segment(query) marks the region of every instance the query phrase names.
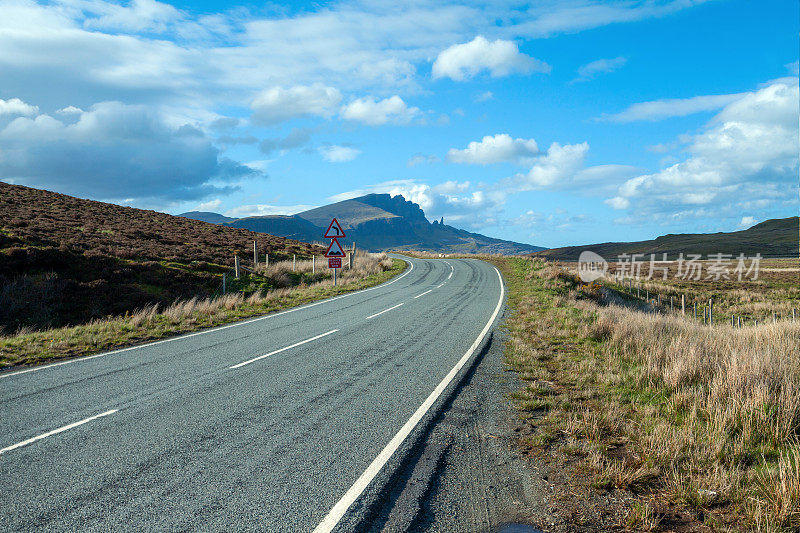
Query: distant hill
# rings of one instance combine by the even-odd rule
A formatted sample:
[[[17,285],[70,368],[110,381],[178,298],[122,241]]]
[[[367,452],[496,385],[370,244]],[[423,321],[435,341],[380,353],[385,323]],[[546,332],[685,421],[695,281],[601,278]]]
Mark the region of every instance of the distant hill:
[[[669,258],[677,257],[681,253],[701,254],[704,258],[709,254],[722,253],[736,255],[743,253],[749,257],[759,252],[763,257],[776,256],[799,256],[800,220],[797,216],[783,219],[773,219],[762,222],[748,229],[734,232],[721,232],[709,234],[668,234],[652,240],[633,242],[611,242],[550,249],[534,254],[549,259],[575,261],[583,250],[591,250],[609,260],[624,254],[660,254],[667,253]]]
[[[20,327],[53,327],[79,323],[111,314],[120,314],[155,303],[167,305],[179,298],[210,295],[219,289],[222,272],[230,268],[234,251],[245,258],[252,257],[252,242],[257,239],[261,251],[276,259],[323,253],[323,249],[305,243],[265,234],[173,216],[164,213],[75,198],[57,193],[0,182],[0,333],[14,331]]]
[[[430,223],[418,204],[406,200],[400,195],[371,194],[316,208],[288,217],[271,216],[251,217],[221,223],[229,226],[249,229],[311,242],[323,240],[323,235],[332,218],[337,218],[347,235],[345,243],[355,242],[360,248],[375,251],[384,251],[398,248],[448,253],[477,253],[524,254],[544,249],[536,246],[493,238],[459,229],[438,222]],[[181,216],[195,218],[192,213],[185,213]]]
[[[247,229],[253,231],[277,235],[287,238],[308,242],[317,241],[321,241],[325,230],[321,233],[319,228],[310,222],[295,215],[288,216],[284,215],[270,215],[266,216],[257,216],[238,219],[232,219],[224,224],[233,227]]]
[[[236,218],[228,217],[214,212],[194,211],[184,213],[180,216],[200,221],[217,224],[221,224],[237,220]]]

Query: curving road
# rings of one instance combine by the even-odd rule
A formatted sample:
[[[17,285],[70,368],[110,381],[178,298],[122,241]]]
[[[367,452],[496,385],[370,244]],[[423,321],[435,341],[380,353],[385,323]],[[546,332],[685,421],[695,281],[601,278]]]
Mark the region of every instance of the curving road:
[[[0,376],[0,527],[4,530],[224,530],[323,531],[352,529],[381,489],[394,463],[469,363],[481,341],[496,326],[504,295],[500,274],[488,263],[466,259],[406,259],[412,265],[401,275],[380,286],[263,317],[147,345]]]

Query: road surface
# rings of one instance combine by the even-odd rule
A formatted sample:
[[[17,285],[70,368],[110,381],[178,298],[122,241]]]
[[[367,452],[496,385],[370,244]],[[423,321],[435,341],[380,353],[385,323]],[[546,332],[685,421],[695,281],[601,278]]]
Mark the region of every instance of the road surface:
[[[412,264],[404,273],[383,285],[275,314],[152,344],[33,369],[0,374],[0,527],[4,530],[105,530],[116,529],[320,531],[352,529],[377,493],[397,457],[466,368],[480,343],[497,323],[504,295],[500,274],[488,263],[466,259],[406,259]]]

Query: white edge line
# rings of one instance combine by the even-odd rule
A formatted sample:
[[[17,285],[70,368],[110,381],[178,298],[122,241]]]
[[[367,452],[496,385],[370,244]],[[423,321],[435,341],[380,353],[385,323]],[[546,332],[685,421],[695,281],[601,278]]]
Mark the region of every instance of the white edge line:
[[[240,322],[235,323],[170,338],[102,353],[68,360],[18,371],[4,373],[0,373],[0,379],[22,374],[43,370],[72,363],[79,362],[142,348],[189,338],[230,328],[244,325],[305,309],[357,294],[385,287],[400,280],[411,272],[414,268],[414,263],[406,258],[402,259],[410,264],[410,268],[400,276],[386,283],[376,286],[318,301],[302,306]]]
[[[366,320],[376,317],[382,314],[397,308],[403,305],[403,303],[401,303],[394,306],[377,313],[367,317],[366,316]]]
[[[424,292],[414,297],[414,299],[420,298],[421,297],[433,291],[435,289],[431,289],[429,290]]]
[[[118,409],[113,409],[108,411],[98,414],[82,420],[62,427],[42,434],[10,446],[0,449],[0,454],[25,446],[32,443],[79,426],[94,420],[114,413],[118,411]]]
[[[313,341],[339,331],[338,329],[335,329],[316,336],[296,343],[274,351],[237,364],[228,368],[232,369],[236,369],[268,357]]]
[[[350,507],[357,499],[384,466],[399,447],[473,354],[485,337],[501,310],[504,296],[504,287],[501,275],[495,267],[500,283],[500,298],[493,314],[482,331],[468,350],[428,397],[361,475],[344,495],[334,506],[314,530],[313,533],[327,533],[333,530]]]

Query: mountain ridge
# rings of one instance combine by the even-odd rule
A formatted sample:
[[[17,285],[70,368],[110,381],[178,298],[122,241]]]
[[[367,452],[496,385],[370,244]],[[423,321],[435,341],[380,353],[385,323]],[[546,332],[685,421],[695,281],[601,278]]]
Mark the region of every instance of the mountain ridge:
[[[531,253],[545,248],[523,243],[493,238],[453,227],[439,222],[430,223],[420,205],[405,199],[402,195],[377,194],[373,193],[323,206],[288,216],[272,215],[250,217],[220,222],[224,225],[263,232],[308,242],[321,241],[331,219],[336,218],[342,226],[349,241],[355,241],[359,247],[373,251],[384,251],[401,248],[422,251],[454,253],[497,253],[508,255]],[[177,215],[193,218],[195,211]],[[222,215],[203,213],[199,216],[216,215],[223,218],[229,218]]]
[[[537,252],[533,255],[555,260],[576,261],[583,250],[590,250],[610,260],[624,254],[658,254],[659,259],[666,252],[671,259],[681,253],[706,255],[719,253],[737,255],[741,253],[750,256],[760,253],[762,257],[789,256],[797,257],[799,253],[800,229],[800,218],[796,216],[780,219],[769,219],[744,230],[703,234],[666,234],[650,240],[626,242],[610,242],[555,248]]]

